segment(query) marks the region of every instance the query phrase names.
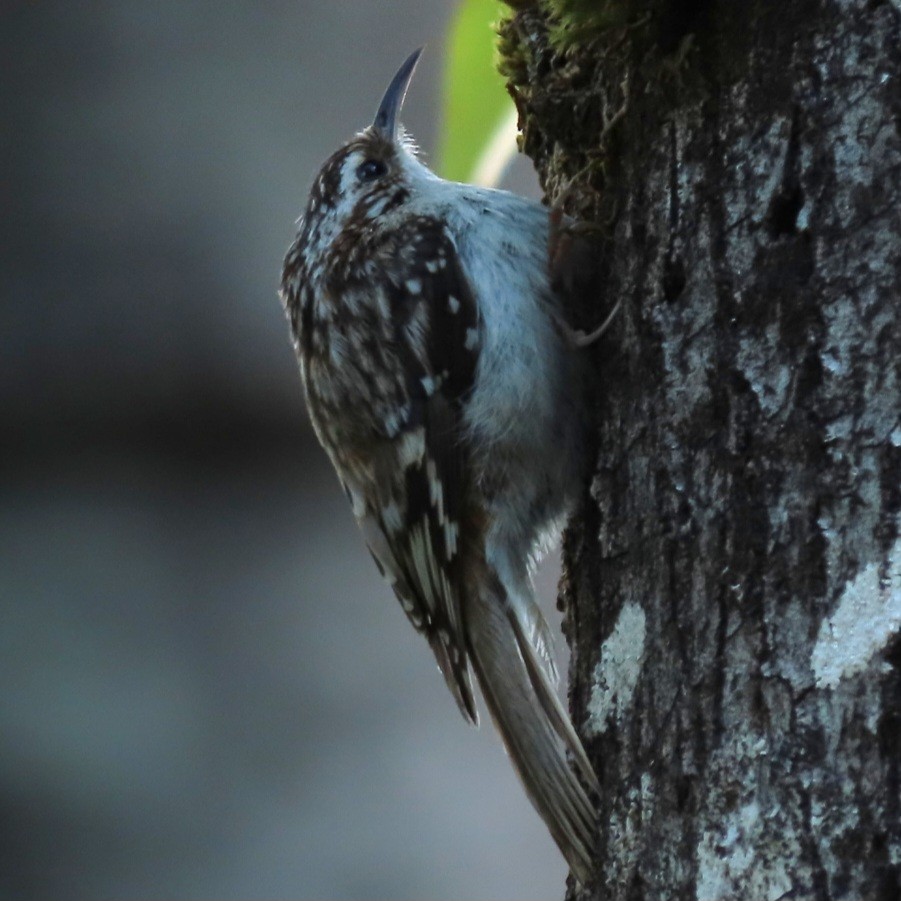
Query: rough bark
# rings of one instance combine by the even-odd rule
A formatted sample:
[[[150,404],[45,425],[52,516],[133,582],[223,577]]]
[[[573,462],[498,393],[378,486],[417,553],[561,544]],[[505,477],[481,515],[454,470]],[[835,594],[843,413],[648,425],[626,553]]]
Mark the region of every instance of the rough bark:
[[[901,385],[901,3],[809,1],[657,3],[628,10],[629,27],[599,28],[563,50],[551,42],[554,3],[519,6],[502,30],[502,50],[529,152],[552,202],[572,179],[566,210],[596,225],[602,244],[597,304],[575,312],[586,327],[617,297],[624,305],[610,334],[595,349],[597,458],[590,489],[566,539],[562,595],[573,653],[571,703],[602,785],[596,883],[583,896],[601,899],[892,899],[901,897]]]

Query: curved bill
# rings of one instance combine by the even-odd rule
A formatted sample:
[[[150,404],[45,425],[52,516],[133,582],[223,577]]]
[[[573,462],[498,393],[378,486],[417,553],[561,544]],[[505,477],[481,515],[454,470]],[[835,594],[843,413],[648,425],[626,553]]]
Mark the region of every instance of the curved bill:
[[[379,130],[387,137],[392,140],[396,137],[398,126],[398,116],[404,101],[407,90],[423,48],[417,48],[404,62],[394,76],[385,93],[380,104],[373,123],[373,127]]]

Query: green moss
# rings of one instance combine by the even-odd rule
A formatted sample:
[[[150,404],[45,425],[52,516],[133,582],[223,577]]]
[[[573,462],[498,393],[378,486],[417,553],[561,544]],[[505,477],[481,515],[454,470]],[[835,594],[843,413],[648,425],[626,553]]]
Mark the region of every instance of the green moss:
[[[542,4],[552,17],[553,24],[549,36],[552,45],[561,50],[580,44],[588,43],[611,29],[626,26],[642,15],[650,5],[648,0],[542,0]]]
[[[514,25],[512,17],[507,17],[501,19],[495,26],[498,38],[496,46],[496,54],[497,68],[501,75],[507,79],[510,85],[519,86],[528,84],[528,55]]]

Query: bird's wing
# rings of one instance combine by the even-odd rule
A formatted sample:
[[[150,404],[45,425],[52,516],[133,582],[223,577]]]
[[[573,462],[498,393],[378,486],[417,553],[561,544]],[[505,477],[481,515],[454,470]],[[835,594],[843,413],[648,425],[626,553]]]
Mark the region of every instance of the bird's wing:
[[[467,510],[471,469],[461,406],[473,386],[479,350],[479,308],[460,264],[454,244],[438,222],[425,218],[412,221],[407,229],[394,233],[375,255],[376,267],[371,276],[384,287],[389,306],[391,354],[395,371],[404,373],[399,392],[403,412],[392,425],[397,431],[381,444],[374,461],[375,483],[381,494],[376,504],[368,504],[359,518],[372,555],[392,585],[413,625],[427,637],[449,687],[467,720],[477,722],[468,653],[461,619],[460,578],[458,574],[465,551],[461,525],[472,512]]]

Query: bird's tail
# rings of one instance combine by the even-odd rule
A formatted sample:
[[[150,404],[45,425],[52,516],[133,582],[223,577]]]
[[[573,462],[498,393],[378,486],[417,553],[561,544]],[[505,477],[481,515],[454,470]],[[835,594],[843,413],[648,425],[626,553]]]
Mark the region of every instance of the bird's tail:
[[[597,831],[596,812],[588,791],[598,792],[598,782],[579,739],[549,677],[499,582],[493,578],[486,583],[495,585],[489,596],[470,597],[465,613],[469,647],[477,677],[488,708],[529,797],[543,819],[574,874],[583,885],[588,884]],[[479,581],[484,593],[486,581]]]

